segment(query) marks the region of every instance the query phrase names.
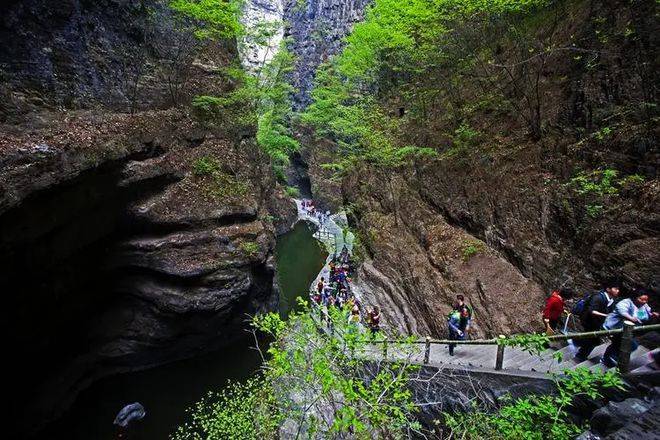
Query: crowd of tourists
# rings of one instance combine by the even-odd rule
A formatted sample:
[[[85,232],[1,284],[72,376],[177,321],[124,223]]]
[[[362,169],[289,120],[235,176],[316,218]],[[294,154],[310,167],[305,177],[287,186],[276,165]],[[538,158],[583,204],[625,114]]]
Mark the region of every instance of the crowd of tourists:
[[[566,322],[572,316],[576,318],[585,332],[592,332],[602,330],[613,330],[622,328],[627,320],[635,325],[649,324],[660,316],[657,312],[653,312],[648,304],[649,296],[646,292],[639,290],[634,292],[626,298],[620,298],[621,292],[621,285],[616,282],[607,282],[600,291],[588,294],[574,301],[570,312],[566,306],[566,301],[574,297],[573,292],[568,289],[553,291],[546,301],[546,305],[543,311],[543,319],[548,333],[553,333],[559,330],[559,325],[562,317],[566,316]],[[610,336],[611,341],[600,360],[607,367],[615,367],[618,363],[622,337],[621,332]],[[574,339],[573,344],[578,348],[575,358],[579,363],[588,359],[593,349],[601,343],[601,337],[594,336],[580,339]],[[633,337],[631,351],[635,350],[639,345]],[[651,355],[657,366],[658,351]],[[565,324],[564,331],[567,329]]]
[[[627,298],[620,298],[621,286],[615,282],[607,282],[600,291],[587,294],[580,298],[576,298],[572,290],[565,288],[552,291],[546,300],[542,313],[542,317],[546,332],[550,335],[560,332],[565,333],[580,331],[589,332],[620,329],[624,326],[624,322],[628,321],[636,325],[648,324],[660,317],[658,313],[652,311],[648,303],[649,295],[643,291],[635,291]],[[470,328],[473,313],[462,295],[458,295],[455,303],[447,319],[449,340],[465,340]],[[593,349],[601,343],[601,337],[594,336],[571,340],[577,351],[575,357],[577,362],[586,361]],[[611,341],[600,360],[608,368],[615,367],[618,363],[622,337],[621,332],[610,336]],[[649,354],[656,368],[660,365],[660,351],[655,350]],[[576,319],[581,328],[569,328],[568,324],[572,318]],[[631,349],[633,352],[639,345],[633,337]],[[449,354],[453,355],[456,344],[449,344]],[[572,308],[567,306],[572,302]]]
[[[327,325],[331,325],[328,312],[333,308],[349,311],[348,322],[358,328],[366,328],[375,335],[380,329],[380,310],[378,306],[369,307],[365,310],[351,288],[351,282],[355,268],[353,258],[345,244],[339,254],[335,253],[328,265],[328,277],[321,276],[310,294],[311,299],[321,313],[321,317]],[[316,209],[312,200],[302,200],[303,211],[308,215],[316,219],[322,228],[331,216],[328,211],[324,212]]]
[[[600,291],[587,294],[580,298],[576,298],[572,290],[565,288],[552,291],[545,303],[541,314],[547,335],[558,332],[569,333],[568,324],[572,318],[580,323],[581,328],[571,328],[570,331],[584,331],[613,330],[622,328],[627,320],[636,325],[647,324],[657,319],[660,315],[652,310],[648,303],[649,297],[645,291],[636,291],[629,298],[620,299],[621,287],[617,282],[607,282]],[[363,316],[363,307],[351,291],[351,281],[354,268],[348,249],[344,246],[340,254],[334,256],[329,265],[329,279],[321,277],[311,295],[312,300],[327,318],[329,309],[333,307],[350,311],[348,321],[356,325],[365,325],[372,333],[380,331],[380,310],[378,306],[367,309]],[[457,295],[447,319],[448,339],[454,341],[466,340],[472,327],[473,311],[463,295]],[[581,362],[587,360],[593,349],[601,343],[601,338],[596,336],[572,340],[577,350],[575,357],[576,361]],[[618,333],[610,337],[611,341],[600,361],[607,367],[615,367],[618,362],[622,336]],[[312,200],[304,200],[302,205],[305,212],[319,221],[321,227],[329,217],[329,212],[323,213],[316,209]],[[654,350],[650,355],[656,366],[660,365],[660,351]],[[449,354],[453,356],[457,343],[448,345]],[[638,343],[633,339],[632,352],[638,347]]]
[[[346,247],[344,247],[339,255],[333,257],[329,264],[329,275],[327,279],[321,276],[311,295],[312,302],[319,308],[322,317],[329,326],[329,310],[334,307],[338,309],[349,311],[348,322],[357,326],[365,326],[373,333],[380,331],[380,311],[378,306],[366,310],[363,317],[363,309],[362,305],[352,292],[351,283],[354,266]]]
[[[305,213],[309,216],[316,219],[322,227],[327,221],[330,217],[330,212],[321,210],[316,208],[314,201],[310,199],[303,199],[301,205],[302,203],[302,208]]]

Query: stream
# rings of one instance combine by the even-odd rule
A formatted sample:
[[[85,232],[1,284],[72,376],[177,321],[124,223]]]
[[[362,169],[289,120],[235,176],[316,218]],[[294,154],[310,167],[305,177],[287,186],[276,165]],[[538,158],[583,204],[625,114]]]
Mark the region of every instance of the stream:
[[[124,405],[138,401],[144,405],[147,415],[136,428],[131,438],[144,440],[167,439],[176,428],[187,420],[186,410],[210,391],[218,391],[230,380],[244,380],[260,367],[259,353],[249,347],[255,346],[252,337],[247,337],[220,350],[203,356],[170,363],[146,370],[121,374],[101,379],[79,395],[75,402],[60,420],[55,422],[39,435],[39,439],[104,440],[115,439],[115,430],[112,423],[117,413]],[[327,255],[313,236],[313,232],[307,223],[301,221],[289,232],[279,237],[276,245],[277,278],[280,289],[279,314],[286,316],[297,307],[295,298],[299,296],[306,298],[309,287],[323,266]]]

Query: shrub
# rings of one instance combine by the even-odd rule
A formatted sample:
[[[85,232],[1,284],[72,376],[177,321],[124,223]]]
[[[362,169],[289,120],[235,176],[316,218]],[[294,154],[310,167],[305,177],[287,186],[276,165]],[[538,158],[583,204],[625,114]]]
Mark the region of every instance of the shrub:
[[[298,188],[289,186],[287,187],[286,187],[285,191],[288,196],[292,198],[299,198],[300,196],[300,192]]]
[[[557,395],[534,395],[512,400],[504,400],[505,404],[495,413],[490,413],[481,408],[475,408],[474,412],[458,414],[444,414],[445,421],[454,436],[468,440],[495,439],[568,440],[577,437],[585,428],[574,423],[567,411],[575,398],[579,396],[586,396],[592,399],[602,398],[601,390],[609,388],[624,389],[624,384],[617,372],[613,370],[607,372],[593,371],[586,368],[578,368],[574,370],[565,370],[562,376],[555,376]]]
[[[193,166],[193,173],[198,176],[202,176],[211,175],[219,171],[220,167],[218,162],[216,159],[206,156],[198,158],[194,161]]]
[[[603,170],[597,170],[590,172],[581,172],[571,180],[571,184],[573,184],[579,194],[583,195],[594,194],[599,196],[610,195],[616,195],[619,190],[615,187],[618,171],[614,169],[605,169]]]
[[[407,384],[419,367],[410,364],[406,355],[416,351],[410,339],[397,338],[397,351],[402,353],[403,360],[387,362],[371,362],[362,355],[377,337],[381,342],[385,336],[359,332],[348,320],[349,310],[331,307],[326,318],[334,330],[331,335],[319,331],[321,325],[317,310],[312,310],[306,302],[298,298],[302,311],[291,313],[286,321],[274,312],[253,318],[253,329],[265,333],[271,341],[262,375],[243,385],[231,385],[227,391],[203,400],[192,408],[192,421],[178,428],[174,440],[278,438],[283,432],[279,429],[286,419],[285,427],[296,429],[300,438],[411,438],[422,429],[414,417],[417,408]]]
[[[468,262],[471,258],[484,250],[484,245],[482,242],[475,240],[468,240],[463,243],[462,252],[462,258],[464,262]]]
[[[258,253],[260,248],[259,247],[258,243],[252,241],[248,241],[247,242],[243,242],[240,246],[243,251],[250,257],[254,256]]]

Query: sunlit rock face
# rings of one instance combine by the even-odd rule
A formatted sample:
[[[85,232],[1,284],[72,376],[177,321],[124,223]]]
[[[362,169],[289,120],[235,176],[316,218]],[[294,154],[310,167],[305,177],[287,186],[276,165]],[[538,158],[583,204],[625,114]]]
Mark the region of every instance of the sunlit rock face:
[[[293,85],[297,91],[294,97],[294,107],[298,110],[306,107],[311,102],[310,95],[316,70],[321,63],[327,60],[341,49],[343,39],[350,31],[355,23],[361,21],[364,16],[365,8],[372,0],[286,0],[284,7],[284,19],[287,26],[285,30],[285,37],[291,37],[290,49],[297,58],[293,76]]]
[[[249,0],[245,2],[242,22],[248,32],[248,36],[241,41],[239,45],[239,52],[243,65],[252,70],[256,70],[272,59],[278,49],[283,37],[284,32],[283,27],[283,18],[284,0]],[[259,44],[254,37],[255,33],[265,30],[269,35],[264,44]]]

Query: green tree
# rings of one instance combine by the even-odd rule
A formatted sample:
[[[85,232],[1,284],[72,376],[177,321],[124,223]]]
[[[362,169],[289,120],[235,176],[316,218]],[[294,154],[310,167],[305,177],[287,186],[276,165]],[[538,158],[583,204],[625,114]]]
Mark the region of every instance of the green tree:
[[[381,362],[367,355],[374,349],[373,336],[360,331],[356,325],[348,322],[349,311],[332,308],[326,317],[302,303],[302,310],[291,314],[286,322],[274,313],[257,316],[253,322],[255,329],[270,336],[273,340],[264,356],[265,362],[262,374],[244,385],[233,385],[220,395],[214,395],[197,404],[192,411],[192,421],[180,427],[174,439],[275,438],[279,435],[289,438],[309,438],[350,435],[356,438],[407,438],[421,429],[414,417],[416,409],[407,383],[418,368],[410,364],[410,358],[416,350],[403,338],[397,346],[400,354],[397,361]],[[320,330],[327,329],[324,318],[333,330],[331,334]]]
[[[215,40],[235,38],[241,34],[243,30],[240,20],[241,11],[245,0],[172,0],[169,4],[172,9],[183,16],[195,22],[193,29],[196,36],[200,39],[208,39]]]

